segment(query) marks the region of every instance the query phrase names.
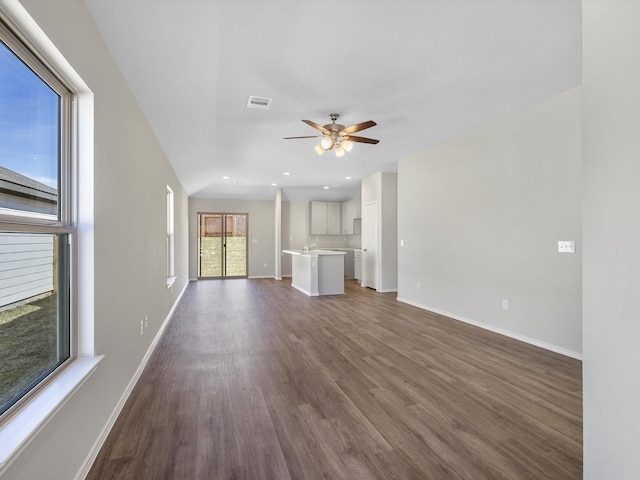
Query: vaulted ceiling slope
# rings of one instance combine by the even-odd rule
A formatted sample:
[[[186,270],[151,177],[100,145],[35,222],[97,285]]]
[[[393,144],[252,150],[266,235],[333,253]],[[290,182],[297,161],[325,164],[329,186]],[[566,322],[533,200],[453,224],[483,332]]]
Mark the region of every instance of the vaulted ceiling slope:
[[[85,0],[90,11],[149,122],[189,195],[200,197],[273,199],[276,188],[282,188],[285,200],[345,199],[361,178],[378,171],[396,171],[398,161],[510,113],[581,84],[581,3],[569,0],[514,1],[329,1]],[[358,144],[341,159],[329,151],[320,157],[314,151],[315,139],[283,140],[287,136],[312,135],[316,133],[300,119],[326,124],[332,111],[340,113],[344,126],[373,119],[378,125],[366,131],[367,136],[381,140],[378,145]],[[250,94],[273,98],[269,110],[246,108]]]

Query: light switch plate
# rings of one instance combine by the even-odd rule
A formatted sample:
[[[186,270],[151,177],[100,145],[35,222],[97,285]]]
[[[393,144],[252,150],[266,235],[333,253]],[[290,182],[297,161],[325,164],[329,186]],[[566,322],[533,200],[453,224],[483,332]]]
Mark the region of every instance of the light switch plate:
[[[561,253],[575,253],[575,241],[558,241],[558,252]]]

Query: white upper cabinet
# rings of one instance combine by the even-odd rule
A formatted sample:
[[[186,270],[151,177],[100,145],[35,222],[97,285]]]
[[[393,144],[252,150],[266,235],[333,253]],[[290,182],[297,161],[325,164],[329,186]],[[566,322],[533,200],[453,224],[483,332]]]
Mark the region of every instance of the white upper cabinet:
[[[327,202],[327,234],[332,235],[340,235],[341,229],[341,204],[338,202]]]
[[[311,235],[341,235],[341,206],[340,202],[325,202],[315,201],[311,203]]]
[[[351,235],[355,234],[359,236],[360,232],[361,204],[361,197],[359,191],[352,199],[344,202],[342,202],[342,227],[341,231],[343,235]]]
[[[350,235],[354,234],[354,221],[353,223],[354,215],[354,200],[350,200],[342,203],[342,235]]]

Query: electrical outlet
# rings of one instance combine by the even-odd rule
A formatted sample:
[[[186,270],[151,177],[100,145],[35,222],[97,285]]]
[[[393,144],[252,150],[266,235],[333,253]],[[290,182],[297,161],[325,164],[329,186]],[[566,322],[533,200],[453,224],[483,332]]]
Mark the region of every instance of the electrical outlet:
[[[418,290],[421,289],[421,282],[419,281],[417,281],[417,288]]]
[[[145,315],[145,320],[144,324],[145,328],[148,328],[148,315]]]
[[[558,252],[561,253],[575,253],[575,241],[558,241]]]
[[[508,299],[503,299],[502,302],[502,307],[504,311],[509,310],[509,303]]]
[[[263,263],[263,268],[267,268],[267,263]]]
[[[144,322],[142,319],[140,322],[140,335],[142,336],[144,333]]]

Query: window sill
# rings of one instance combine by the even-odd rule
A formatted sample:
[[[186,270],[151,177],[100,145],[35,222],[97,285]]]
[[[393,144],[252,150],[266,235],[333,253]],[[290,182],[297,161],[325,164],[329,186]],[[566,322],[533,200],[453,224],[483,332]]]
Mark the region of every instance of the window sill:
[[[52,417],[66,402],[93,372],[104,356],[97,356],[89,358],[80,358],[75,360],[28,402],[5,423],[0,428],[0,476]]]
[[[171,277],[167,277],[167,288],[168,288],[172,287],[175,282],[177,278],[176,276],[169,276]]]

